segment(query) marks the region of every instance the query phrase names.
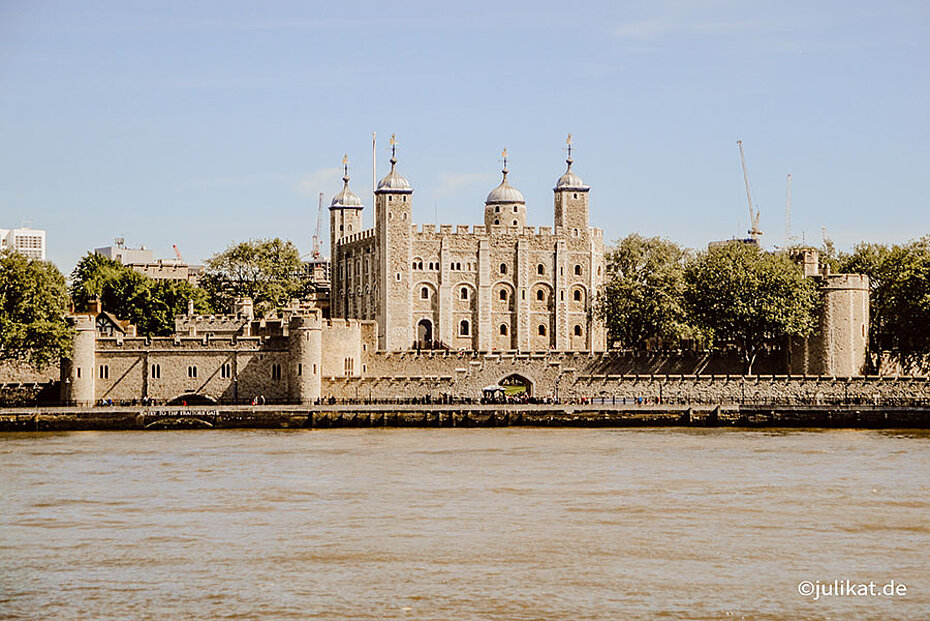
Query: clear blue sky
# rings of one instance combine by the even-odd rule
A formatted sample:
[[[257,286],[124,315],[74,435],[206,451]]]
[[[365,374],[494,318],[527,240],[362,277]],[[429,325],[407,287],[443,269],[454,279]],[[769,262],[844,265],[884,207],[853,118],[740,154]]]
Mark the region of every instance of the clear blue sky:
[[[592,220],[612,240],[632,232],[664,236],[691,247],[745,233],[748,217],[736,139],[744,139],[754,196],[768,248],[784,242],[786,173],[793,174],[792,231],[819,244],[822,225],[841,248],[859,241],[901,242],[930,232],[930,2],[767,2],[663,1],[580,3],[522,2],[51,2],[3,0],[0,4],[0,228],[30,224],[48,231],[49,257],[67,272],[85,251],[123,235],[131,246],[146,245],[167,258],[176,243],[189,261],[201,261],[230,243],[254,237],[284,236],[309,253],[320,191],[327,202],[341,187],[340,159],[349,153],[353,187],[371,207],[371,131],[378,132],[379,176],[388,170],[387,137],[398,133],[400,170],[414,186],[414,221],[481,224],[484,197],[499,181],[500,149],[509,148],[512,183],[526,195],[529,225],[552,224],[552,187],[563,170],[565,134],[575,136],[575,170],[591,186]]]

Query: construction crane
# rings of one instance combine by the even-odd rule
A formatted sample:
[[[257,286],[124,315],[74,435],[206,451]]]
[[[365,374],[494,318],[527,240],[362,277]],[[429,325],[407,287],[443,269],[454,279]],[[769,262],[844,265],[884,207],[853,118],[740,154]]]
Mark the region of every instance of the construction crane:
[[[177,260],[181,263],[183,263],[183,259],[178,247],[176,244],[173,244],[173,249],[175,253]]]
[[[321,191],[319,194],[319,199],[318,216],[316,224],[315,232],[312,238],[312,245],[311,258],[318,261],[321,257],[321,242],[320,238],[323,212],[323,199],[324,195]]]
[[[789,246],[791,238],[790,235],[791,209],[791,181],[792,177],[790,173],[787,173],[786,212],[785,239],[785,247]]]
[[[753,242],[758,244],[759,240],[763,233],[759,228],[759,221],[760,213],[758,209],[754,210],[751,195],[749,176],[744,154],[742,139],[737,142],[739,148],[742,168],[746,191],[749,210],[749,218],[750,228],[748,231],[750,238]]]

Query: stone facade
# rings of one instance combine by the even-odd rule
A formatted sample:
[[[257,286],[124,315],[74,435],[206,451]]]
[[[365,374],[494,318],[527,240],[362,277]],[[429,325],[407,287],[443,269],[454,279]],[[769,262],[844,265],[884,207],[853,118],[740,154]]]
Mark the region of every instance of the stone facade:
[[[441,349],[487,351],[603,351],[606,347],[606,331],[590,312],[605,278],[603,231],[589,226],[589,189],[569,167],[555,187],[554,227],[526,227],[526,205],[520,192],[508,184],[506,159],[501,184],[487,196],[483,225],[416,226],[412,223],[412,187],[396,170],[397,159],[392,156],[390,173],[379,182],[375,195],[374,229],[361,230],[362,201],[349,189],[347,175],[343,189],[331,202],[332,275],[331,310],[333,316],[377,321],[379,328],[379,350]]]
[[[792,373],[848,377],[862,374],[865,368],[868,346],[869,314],[869,277],[861,274],[832,274],[827,267],[820,264],[819,255],[817,249],[807,248],[798,252],[796,258],[802,266],[806,276],[817,280],[822,294],[821,305],[817,313],[817,325],[813,334],[805,339],[792,339],[789,345],[788,371]]]
[[[364,357],[377,346],[377,329],[373,322],[323,319],[319,310],[302,309],[283,318],[253,321],[244,332],[212,337],[210,333],[155,337],[99,336],[91,316],[79,315],[69,317],[76,332],[72,359],[63,361],[61,369],[61,401],[66,404],[89,405],[102,401],[124,402],[146,399],[161,401],[207,401],[231,403],[249,403],[256,397],[265,402],[311,403],[321,396],[321,381],[324,376],[358,376],[366,371]]]

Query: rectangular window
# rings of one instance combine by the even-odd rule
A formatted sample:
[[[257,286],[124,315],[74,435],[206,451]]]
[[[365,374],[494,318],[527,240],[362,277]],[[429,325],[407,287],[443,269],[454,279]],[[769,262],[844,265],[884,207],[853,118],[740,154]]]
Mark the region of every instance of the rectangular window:
[[[109,377],[109,369],[108,365],[100,365],[99,370],[99,378],[102,379],[108,379]]]
[[[154,379],[160,379],[161,374],[160,373],[160,365],[158,364],[153,364],[151,368],[151,377]]]
[[[81,377],[81,369],[79,366],[77,369],[77,378],[80,379]]]
[[[300,376],[302,375],[302,365],[303,364],[299,363],[297,369],[297,375]]]
[[[231,363],[224,363],[221,367],[221,378],[227,379],[231,377]]]
[[[189,366],[188,369],[188,377],[191,378],[197,378],[197,367],[195,366]]]
[[[271,370],[271,374],[272,380],[280,380],[282,376],[281,371],[281,365],[276,363],[272,365]]]

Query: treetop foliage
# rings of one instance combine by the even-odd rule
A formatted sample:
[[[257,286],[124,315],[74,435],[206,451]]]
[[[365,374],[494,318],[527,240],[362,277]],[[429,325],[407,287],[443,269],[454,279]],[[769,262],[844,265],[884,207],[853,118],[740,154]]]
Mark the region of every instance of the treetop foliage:
[[[25,361],[40,367],[56,361],[62,356],[70,353],[72,338],[71,331],[64,317],[67,309],[68,297],[64,277],[53,263],[35,260],[9,251],[1,251],[0,256],[0,359]]]
[[[78,263],[72,273],[71,296],[77,311],[86,311],[91,300],[100,298],[104,310],[111,313],[120,319],[127,319],[136,325],[139,335],[164,336],[174,333],[174,316],[188,312],[188,300],[193,300],[196,312],[207,313],[211,311],[206,292],[190,283],[182,281],[153,279],[115,261],[94,253],[88,253]]]
[[[719,342],[728,341],[735,343],[742,353],[748,374],[759,351],[768,343],[788,336],[807,337],[815,327],[814,311],[820,299],[816,281],[803,276],[802,269],[783,253],[776,254],[763,251],[753,244],[735,242],[710,248],[700,253],[687,267],[685,276],[687,283],[685,296],[690,316]]]
[[[302,267],[299,252],[292,242],[275,238],[251,240],[235,244],[206,260],[205,274],[200,283],[207,290],[214,305],[219,308],[229,308],[237,297],[252,297],[256,313],[262,317],[277,307],[286,304],[290,299],[303,296],[306,292],[306,286],[301,276]]]
[[[889,245],[870,243],[859,243],[851,253],[841,254],[837,262],[839,271],[866,274],[870,280],[870,358],[874,370],[879,371],[881,366],[881,353],[886,352],[908,372],[926,370],[930,348],[930,235],[904,244]]]

